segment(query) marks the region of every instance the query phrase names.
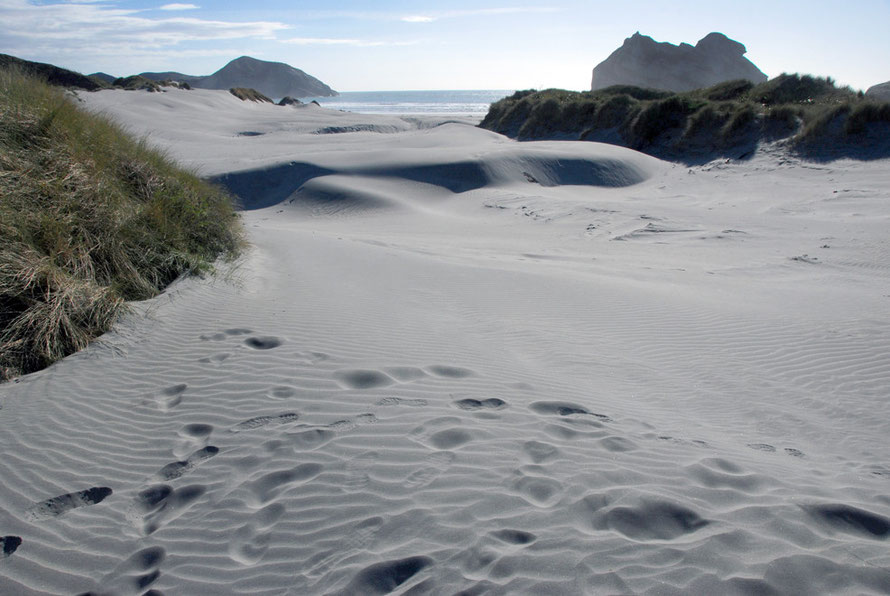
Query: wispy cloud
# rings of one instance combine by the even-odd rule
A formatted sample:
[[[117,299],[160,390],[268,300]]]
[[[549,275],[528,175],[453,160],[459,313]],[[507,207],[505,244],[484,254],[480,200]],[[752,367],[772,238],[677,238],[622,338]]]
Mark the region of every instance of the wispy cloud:
[[[417,14],[404,16],[400,17],[400,21],[412,23],[427,23],[445,19],[478,16],[491,16],[529,13],[534,14],[560,12],[559,8],[547,6],[539,6],[537,7],[510,7],[474,9],[432,12],[427,14]]]
[[[421,23],[432,22],[436,20],[436,17],[417,15],[401,17],[401,21],[412,23]]]
[[[415,41],[382,41],[338,38],[311,38],[300,37],[280,40],[283,43],[297,45],[325,45],[332,46],[339,45],[344,46],[367,47],[394,46],[403,46],[414,45],[420,42]]]
[[[194,4],[178,3],[169,3],[171,4],[166,4],[159,7],[160,10],[171,11],[193,10],[201,8],[199,6]]]
[[[72,3],[57,2],[46,4],[36,4],[22,0],[0,0],[3,18],[0,22],[0,39],[4,40],[4,45],[16,45],[54,43],[69,50],[90,51],[97,44],[117,45],[117,51],[125,47],[132,51],[150,48],[159,48],[191,41],[215,41],[246,38],[261,39],[274,39],[277,32],[292,28],[286,23],[265,21],[235,22],[182,17],[149,18],[140,11],[117,8],[111,5],[80,2]]]

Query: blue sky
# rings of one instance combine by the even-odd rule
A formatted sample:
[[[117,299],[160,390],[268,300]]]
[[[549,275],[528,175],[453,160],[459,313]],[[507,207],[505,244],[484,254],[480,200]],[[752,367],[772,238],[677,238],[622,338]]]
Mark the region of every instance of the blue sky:
[[[828,76],[859,89],[890,80],[890,0],[762,1],[663,1],[487,0],[441,2],[388,0],[373,2],[317,0],[153,2],[142,0],[0,0],[0,52],[32,60],[47,62],[86,73],[101,71],[118,76],[147,71],[175,70],[189,74],[210,74],[241,54],[286,63],[302,69],[340,91],[422,89],[515,89],[556,87],[581,90],[589,87],[591,69],[637,30],[659,41],[694,43],[711,31],[719,31],[747,45],[747,57],[771,77],[787,71]]]

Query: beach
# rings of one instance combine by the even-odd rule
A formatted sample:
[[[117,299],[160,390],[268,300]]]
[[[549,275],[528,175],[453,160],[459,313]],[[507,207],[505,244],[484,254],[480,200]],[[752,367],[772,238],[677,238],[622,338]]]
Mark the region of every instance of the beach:
[[[372,114],[244,102],[223,91],[169,89],[164,93],[105,91],[78,94],[85,109],[107,115],[192,170],[237,192],[250,246],[238,263],[220,264],[215,275],[182,279],[157,298],[133,305],[133,312],[86,350],[0,388],[0,440],[6,447],[0,466],[0,535],[21,539],[0,561],[0,593],[17,594],[458,594],[890,594],[890,440],[890,240],[890,171],[887,160],[807,162],[777,146],[765,146],[746,161],[722,159],[691,168],[599,142],[518,142],[476,127],[474,118]]]

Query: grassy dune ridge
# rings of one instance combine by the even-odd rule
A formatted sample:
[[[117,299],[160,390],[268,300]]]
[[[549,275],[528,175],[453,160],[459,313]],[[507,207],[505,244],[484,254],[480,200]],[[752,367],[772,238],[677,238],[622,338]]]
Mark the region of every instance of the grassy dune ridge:
[[[522,91],[493,104],[480,126],[521,140],[560,139],[603,141],[666,157],[682,158],[699,154],[722,153],[763,140],[788,139],[797,150],[825,149],[827,145],[859,148],[886,137],[890,120],[890,104],[871,101],[848,88],[840,88],[829,78],[784,74],[758,85],[742,80],[725,82],[709,88],[683,93],[676,93],[626,86],[616,86],[593,92],[577,92],[553,89],[538,91]]]
[[[151,298],[183,273],[210,271],[218,257],[234,257],[242,245],[241,228],[230,195],[175,166],[167,157],[128,136],[118,125],[79,109],[63,91],[13,69],[0,69],[0,380],[39,369],[83,347],[106,330],[126,308],[126,301]]]

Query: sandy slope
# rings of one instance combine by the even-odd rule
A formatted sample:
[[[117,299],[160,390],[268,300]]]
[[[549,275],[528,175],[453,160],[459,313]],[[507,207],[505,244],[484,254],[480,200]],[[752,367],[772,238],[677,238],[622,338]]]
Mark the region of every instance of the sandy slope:
[[[887,162],[806,165],[766,151],[748,163],[716,163],[689,171],[627,150],[590,143],[517,143],[469,126],[240,103],[224,93],[171,91],[163,95],[117,92],[85,95],[87,106],[111,114],[188,164],[246,193],[244,218],[254,247],[224,278],[179,282],[85,352],[0,389],[0,535],[6,536],[0,567],[1,593],[330,594],[890,594],[890,358],[890,169]]]

